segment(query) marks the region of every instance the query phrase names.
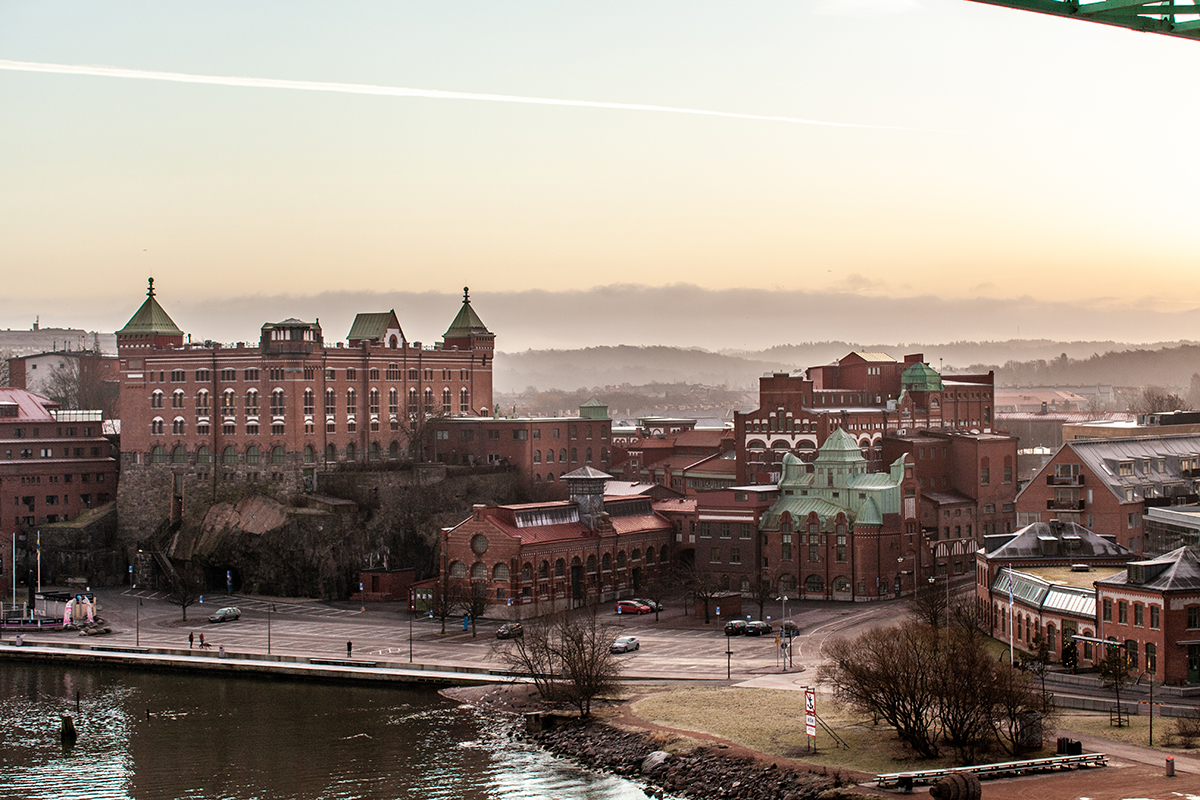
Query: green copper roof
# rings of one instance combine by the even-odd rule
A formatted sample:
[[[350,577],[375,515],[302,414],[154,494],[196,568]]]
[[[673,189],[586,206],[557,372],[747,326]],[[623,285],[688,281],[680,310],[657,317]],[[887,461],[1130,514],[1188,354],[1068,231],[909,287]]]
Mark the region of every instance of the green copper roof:
[[[589,419],[606,419],[608,416],[608,406],[594,397],[581,404],[580,409],[580,416]]]
[[[918,362],[907,368],[901,375],[901,385],[905,390],[914,391],[941,391],[943,387],[941,376],[930,366],[922,362]]]
[[[829,436],[819,449],[815,463],[822,464],[832,462],[860,463],[865,461],[858,442],[849,434],[838,426]]]
[[[141,334],[174,335],[183,335],[183,331],[178,328],[165,311],[154,298],[153,278],[150,278],[147,298],[139,309],[130,319],[124,327],[116,332],[118,335]]]
[[[466,337],[471,335],[490,334],[486,326],[472,308],[469,299],[469,289],[464,286],[464,295],[462,307],[449,328],[444,335],[446,339]]]
[[[882,516],[873,498],[868,496],[859,509],[856,525],[862,526],[866,525],[877,526],[882,526],[883,522]]]
[[[388,312],[368,313],[357,314],[347,337],[347,341],[382,341],[389,329],[400,330],[400,325],[394,309]]]

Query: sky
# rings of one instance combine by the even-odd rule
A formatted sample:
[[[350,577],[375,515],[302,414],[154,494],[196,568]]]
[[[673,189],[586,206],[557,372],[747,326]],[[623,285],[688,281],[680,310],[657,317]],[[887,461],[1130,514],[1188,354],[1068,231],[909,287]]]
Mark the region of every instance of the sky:
[[[262,323],[292,316],[322,318],[328,338],[344,338],[354,312],[396,309],[411,340],[436,341],[454,316],[465,285],[502,350],[611,344],[662,344],[737,349],[812,340],[903,341],[1028,338],[1156,340],[1195,338],[1200,165],[1173,141],[1200,128],[1200,110],[1185,94],[1200,66],[1200,43],[956,0],[797,0],[743,4],[708,2],[27,2],[0,0],[0,327],[67,326],[114,331],[137,309],[153,274],[160,302],[196,339],[254,340]]]

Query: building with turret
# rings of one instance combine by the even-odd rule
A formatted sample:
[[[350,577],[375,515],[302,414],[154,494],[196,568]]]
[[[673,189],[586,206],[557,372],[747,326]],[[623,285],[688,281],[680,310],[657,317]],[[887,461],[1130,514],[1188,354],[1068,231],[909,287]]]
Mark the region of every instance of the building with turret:
[[[494,338],[472,307],[466,290],[459,310],[440,343],[428,344],[407,340],[395,311],[358,314],[344,342],[327,343],[319,322],[290,319],[263,325],[258,343],[193,343],[159,304],[151,278],[146,300],[117,335],[120,370],[121,463],[122,467],[121,524],[126,534],[147,536],[168,521],[179,521],[186,507],[211,504],[225,483],[271,482],[284,494],[315,488],[322,472],[356,464],[367,465],[413,458],[412,441],[424,433],[427,419],[444,416],[487,414],[491,408]]]

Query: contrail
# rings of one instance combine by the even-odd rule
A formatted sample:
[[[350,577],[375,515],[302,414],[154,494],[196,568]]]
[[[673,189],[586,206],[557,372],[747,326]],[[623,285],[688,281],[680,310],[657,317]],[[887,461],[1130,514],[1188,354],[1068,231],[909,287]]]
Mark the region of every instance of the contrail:
[[[884,130],[911,130],[933,132],[947,132],[927,129],[807,119],[781,116],[760,115],[655,105],[547,98],[360,84],[204,75],[107,67],[0,60],[1,70],[81,75],[255,88],[286,89],[342,93],[511,103],[673,113],[822,126]]]

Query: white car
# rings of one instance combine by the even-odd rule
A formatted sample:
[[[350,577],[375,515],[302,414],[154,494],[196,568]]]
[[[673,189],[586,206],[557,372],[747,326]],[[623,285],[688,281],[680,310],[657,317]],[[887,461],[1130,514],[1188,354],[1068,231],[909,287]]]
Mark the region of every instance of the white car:
[[[615,640],[610,649],[611,653],[624,653],[640,649],[640,644],[637,638],[633,636],[621,636]]]

